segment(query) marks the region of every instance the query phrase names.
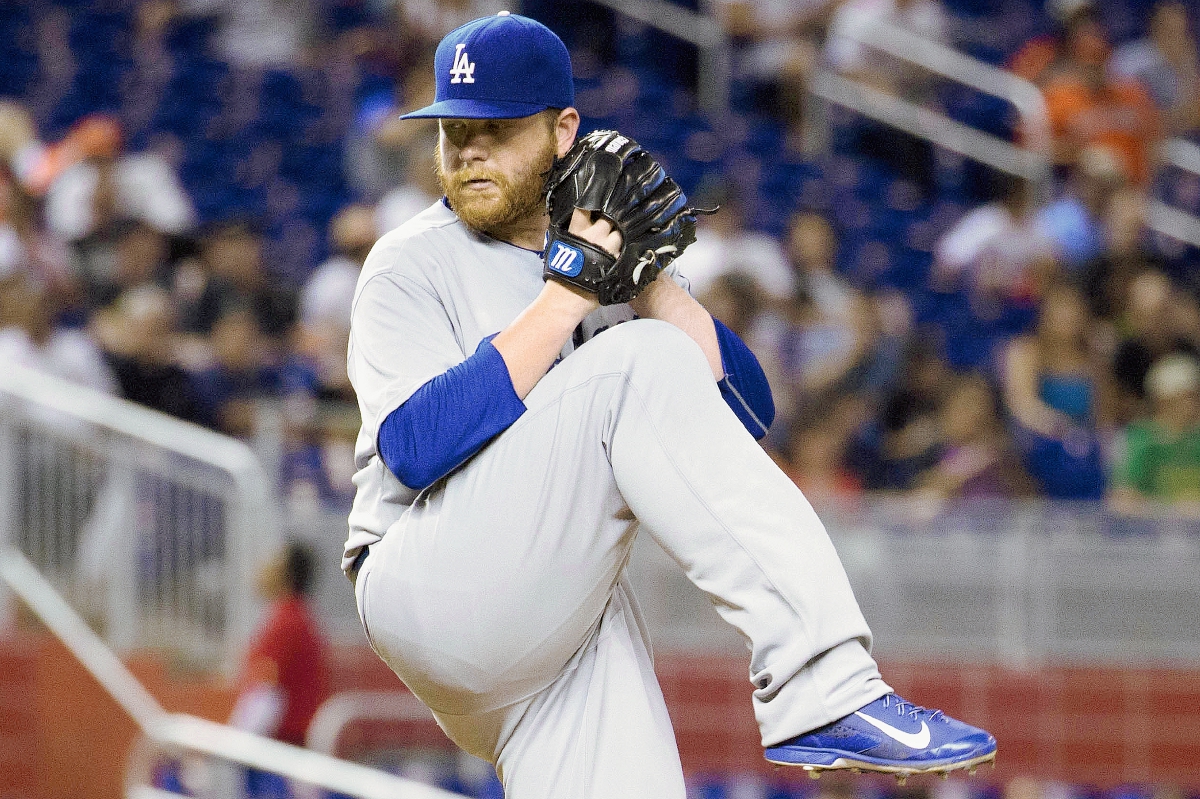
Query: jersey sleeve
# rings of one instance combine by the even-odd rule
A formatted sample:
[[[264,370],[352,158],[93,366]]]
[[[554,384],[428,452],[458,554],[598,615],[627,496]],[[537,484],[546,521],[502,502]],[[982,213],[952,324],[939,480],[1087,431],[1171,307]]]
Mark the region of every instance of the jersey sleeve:
[[[353,307],[348,356],[348,371],[358,399],[363,422],[376,435],[384,418],[403,403],[423,384],[464,360],[466,356],[443,305],[432,288],[407,275],[381,272],[361,287]]]
[[[389,469],[404,485],[417,490],[425,488],[464,462],[524,413],[526,407],[516,394],[505,361],[487,337],[471,357],[424,384],[406,401],[383,420],[378,437],[379,452]]]
[[[714,317],[714,321],[725,377],[718,383],[722,396],[738,418],[755,439],[763,439],[775,417],[775,408],[772,393],[763,369],[754,354],[738,335]]]

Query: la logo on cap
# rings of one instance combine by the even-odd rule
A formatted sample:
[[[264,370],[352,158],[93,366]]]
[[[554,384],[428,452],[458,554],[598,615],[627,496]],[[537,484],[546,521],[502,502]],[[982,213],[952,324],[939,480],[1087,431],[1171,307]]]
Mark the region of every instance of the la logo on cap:
[[[464,83],[470,84],[475,82],[473,75],[476,63],[469,61],[467,52],[465,50],[465,43],[460,43],[456,45],[455,55],[452,67],[449,73],[452,77],[451,83],[455,84]]]

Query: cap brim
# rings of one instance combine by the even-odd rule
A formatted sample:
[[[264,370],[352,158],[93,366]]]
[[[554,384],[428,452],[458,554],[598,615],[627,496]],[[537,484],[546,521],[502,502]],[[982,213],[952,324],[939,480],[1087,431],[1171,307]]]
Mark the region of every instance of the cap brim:
[[[451,118],[474,119],[506,119],[527,117],[545,110],[548,106],[531,103],[500,101],[489,101],[473,99],[447,99],[400,116],[401,119]]]

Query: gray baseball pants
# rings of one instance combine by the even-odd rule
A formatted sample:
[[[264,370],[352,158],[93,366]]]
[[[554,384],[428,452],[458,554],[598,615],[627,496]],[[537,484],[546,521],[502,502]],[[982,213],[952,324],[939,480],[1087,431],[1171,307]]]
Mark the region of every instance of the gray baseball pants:
[[[451,739],[469,752],[495,763],[509,799],[685,799],[682,771],[668,714],[653,671],[649,639],[623,573],[638,526],[645,528],[748,641],[754,711],[766,746],[846,715],[889,691],[869,653],[870,635],[836,552],[808,501],[751,437],[722,400],[701,349],[674,325],[639,319],[607,330],[554,367],[526,397],[526,413],[463,466],[427,490],[372,549],[356,581],[356,597],[367,635],[376,651],[432,711]]]

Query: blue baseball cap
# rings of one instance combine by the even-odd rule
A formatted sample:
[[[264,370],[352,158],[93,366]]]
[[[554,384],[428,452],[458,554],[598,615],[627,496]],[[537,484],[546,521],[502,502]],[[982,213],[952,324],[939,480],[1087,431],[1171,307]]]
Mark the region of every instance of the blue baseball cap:
[[[549,108],[567,108],[574,104],[574,86],[569,52],[560,38],[544,25],[530,18],[503,11],[496,15],[474,20],[452,31],[439,43],[434,62],[436,81],[435,103],[399,117],[403,119],[430,118],[460,118],[481,119],[526,117]]]

